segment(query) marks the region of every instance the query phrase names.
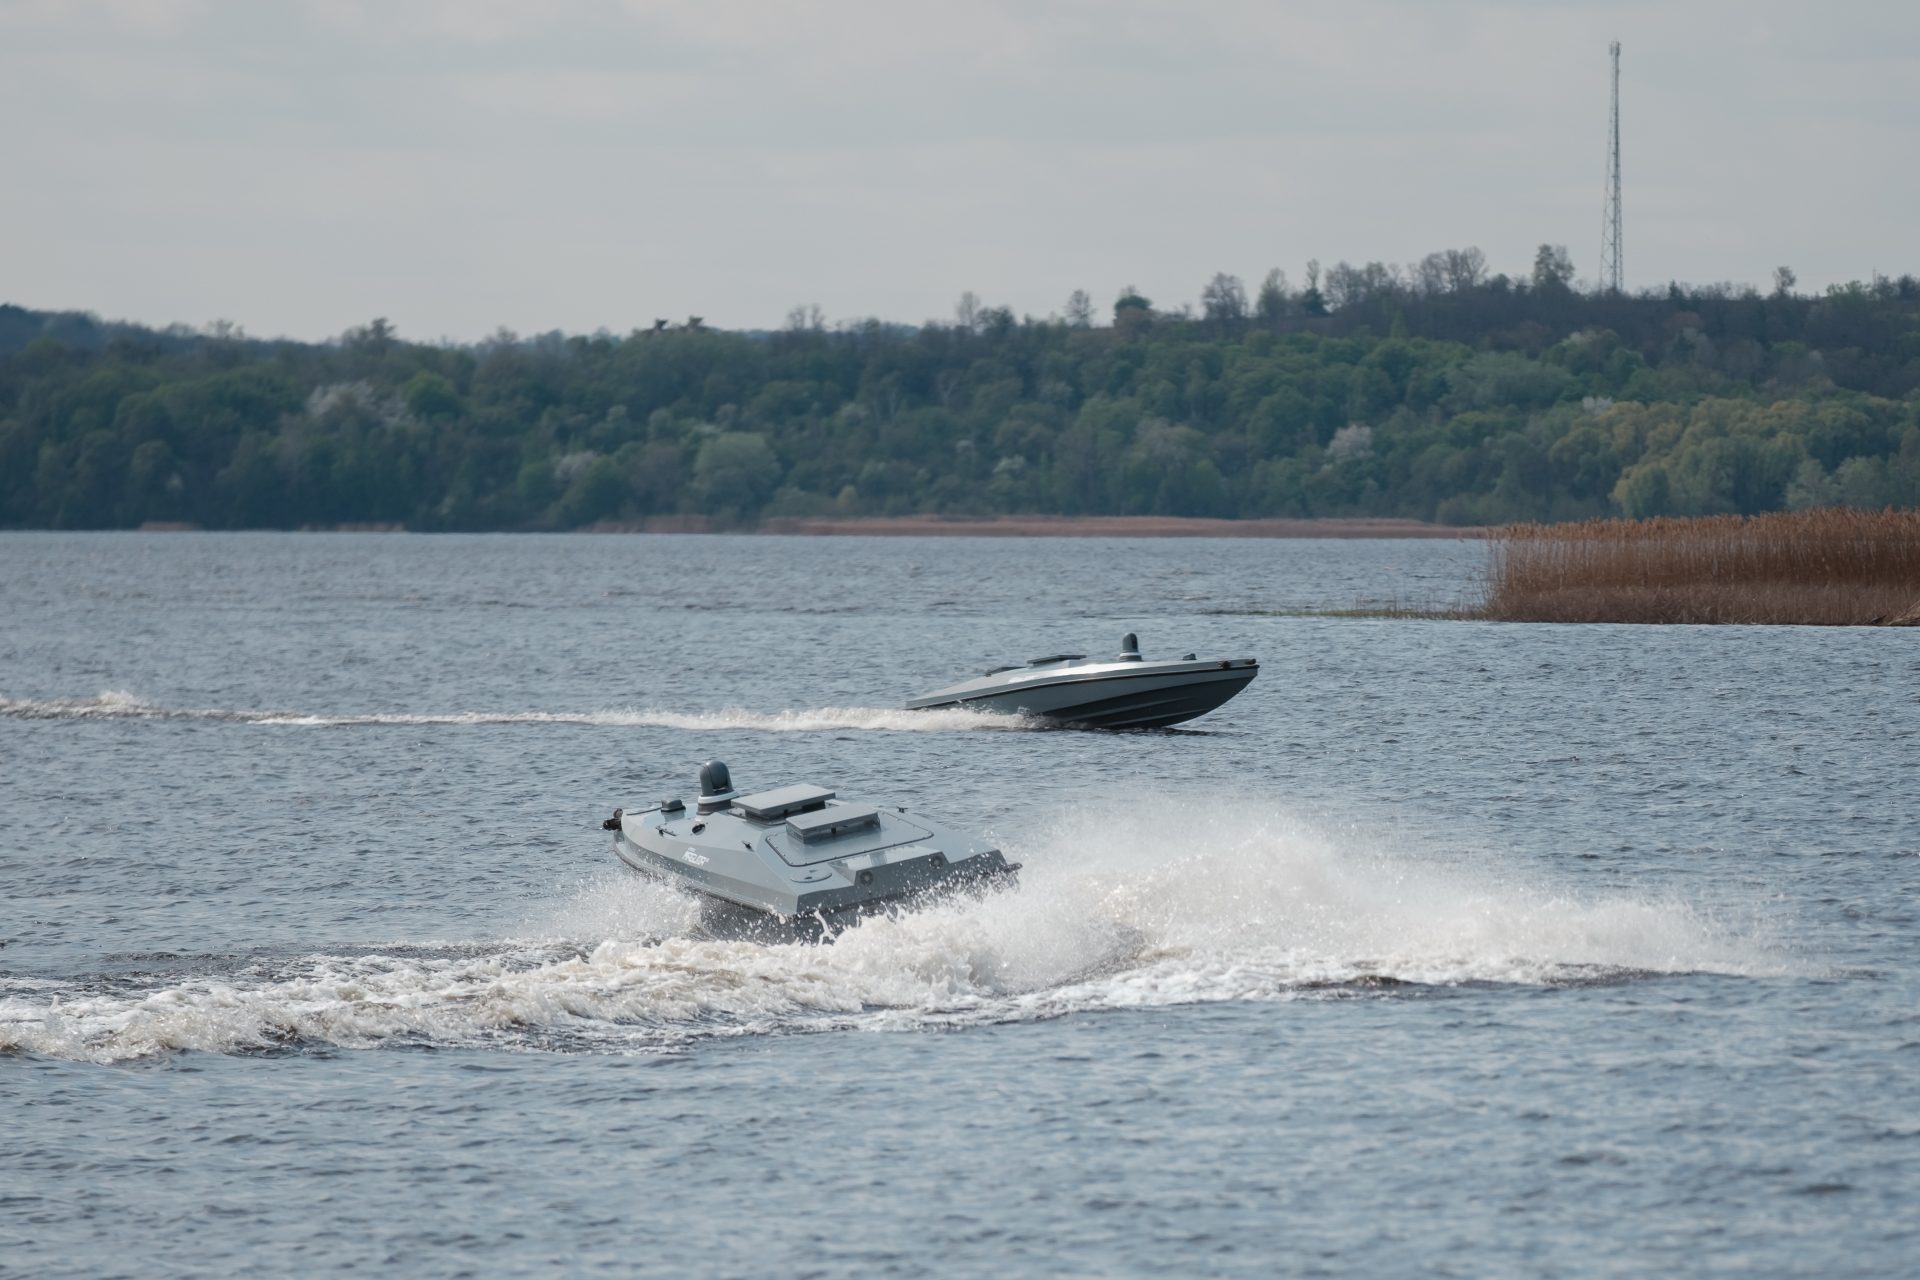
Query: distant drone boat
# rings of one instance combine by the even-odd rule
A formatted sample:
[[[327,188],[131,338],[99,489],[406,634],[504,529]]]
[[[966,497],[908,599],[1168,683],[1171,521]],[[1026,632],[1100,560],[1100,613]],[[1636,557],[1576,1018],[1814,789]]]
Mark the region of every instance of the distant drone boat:
[[[1125,634],[1121,651],[1114,659],[1087,661],[1084,654],[1061,654],[1033,659],[1024,665],[995,668],[983,676],[928,693],[906,703],[908,709],[963,708],[1029,716],[1072,727],[1114,729],[1161,728],[1185,722],[1219,707],[1240,692],[1259,672],[1256,658],[1199,659],[1192,652],[1177,660],[1147,661],[1141,654],[1135,633]]]
[[[915,811],[840,798],[835,791],[802,783],[741,796],[735,791],[727,765],[715,759],[701,767],[699,797],[692,805],[672,798],[640,810],[617,809],[602,827],[614,832],[615,852],[628,866],[647,875],[692,889],[719,903],[775,920],[831,923],[879,908],[957,889],[1011,884],[1019,868],[984,840],[951,830]]]

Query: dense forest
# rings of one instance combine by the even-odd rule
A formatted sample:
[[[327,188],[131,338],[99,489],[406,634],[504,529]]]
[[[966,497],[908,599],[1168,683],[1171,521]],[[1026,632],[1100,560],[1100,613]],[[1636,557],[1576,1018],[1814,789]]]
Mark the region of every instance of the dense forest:
[[[827,326],[816,308],[798,308],[779,332],[720,332],[693,318],[616,335],[496,337],[470,346],[405,342],[381,319],[325,343],[256,340],[230,324],[160,330],[0,305],[0,527],[111,528],[162,522],[234,529],[398,523],[417,530],[560,529],[695,514],[726,528],[776,516],[1018,513],[1409,517],[1455,524],[1920,504],[1920,281],[1879,277],[1805,296],[1782,267],[1769,291],[1722,286],[1605,294],[1576,289],[1565,250],[1544,245],[1526,276],[1491,274],[1478,250],[1446,251],[1407,266],[1309,266],[1298,287],[1276,270],[1253,290],[1224,273],[1206,284],[1197,305],[1162,307],[1128,287],[1108,309],[1076,291],[1059,316],[1022,318],[965,294],[951,320],[915,327],[868,321]]]

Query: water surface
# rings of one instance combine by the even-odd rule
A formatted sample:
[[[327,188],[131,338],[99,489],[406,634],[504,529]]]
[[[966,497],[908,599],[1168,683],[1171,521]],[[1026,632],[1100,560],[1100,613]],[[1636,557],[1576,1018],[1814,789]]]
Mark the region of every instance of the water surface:
[[[1451,603],[1470,591],[1484,551],[1467,542],[11,534],[0,545],[0,1085],[9,1109],[0,1168],[0,1263],[28,1274],[202,1274],[211,1271],[720,1274],[1899,1274],[1920,1243],[1919,835],[1920,648],[1911,632],[1861,629],[1548,627],[1302,616],[1368,602]],[[864,924],[829,947],[709,937],[691,900],[618,873],[598,821],[615,807],[684,792],[712,754],[748,789],[804,780],[923,809],[990,834],[1027,867],[1018,892]],[[1033,653],[1110,650],[1131,629],[1151,654],[1258,655],[1263,674],[1239,699],[1181,732],[1041,732],[975,715],[894,710],[910,694]]]

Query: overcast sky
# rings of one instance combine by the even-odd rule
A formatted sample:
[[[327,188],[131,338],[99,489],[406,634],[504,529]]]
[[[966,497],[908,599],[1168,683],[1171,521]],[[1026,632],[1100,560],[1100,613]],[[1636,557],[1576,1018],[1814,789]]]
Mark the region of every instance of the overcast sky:
[[[1622,41],[1626,283],[1768,281],[1775,265],[1791,265],[1803,286],[1920,270],[1920,6],[1913,1],[1328,0],[1112,0],[685,0],[311,0],[0,0],[0,301],[158,323],[233,320],[254,334],[320,338],[384,315],[407,337],[473,339],[495,330],[625,330],[694,313],[723,328],[775,327],[795,304],[819,304],[829,318],[948,319],[962,290],[1034,316],[1060,311],[1076,287],[1104,306],[1128,283],[1166,307],[1193,300],[1217,270],[1255,282],[1277,265],[1298,285],[1308,259],[1404,262],[1445,247],[1481,246],[1495,269],[1524,274],[1539,242],[1565,243],[1582,279],[1598,275],[1611,39]]]

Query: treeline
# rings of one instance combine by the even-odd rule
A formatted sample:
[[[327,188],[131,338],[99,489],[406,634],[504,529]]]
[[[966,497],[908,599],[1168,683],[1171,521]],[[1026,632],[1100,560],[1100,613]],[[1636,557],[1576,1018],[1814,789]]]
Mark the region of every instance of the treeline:
[[[694,320],[616,335],[496,337],[470,347],[406,342],[380,320],[323,344],[252,340],[234,326],[159,330],[0,306],[0,527],[97,528],[170,521],[223,529],[391,522],[422,530],[559,529],[697,513],[725,526],[776,516],[1016,513],[1410,517],[1458,524],[1920,504],[1920,283],[1907,276],[1799,295],[1784,268],[1770,293],[1724,286],[1603,295],[1576,289],[1564,252],[1544,246],[1526,277],[1490,274],[1477,250],[1450,251],[1407,266],[1311,266],[1298,288],[1276,271],[1252,291],[1227,274],[1206,284],[1197,307],[1161,308],[1129,287],[1109,309],[1076,292],[1059,317],[1023,318],[965,295],[951,323],[825,325],[817,310],[798,310],[778,333],[724,333]]]

